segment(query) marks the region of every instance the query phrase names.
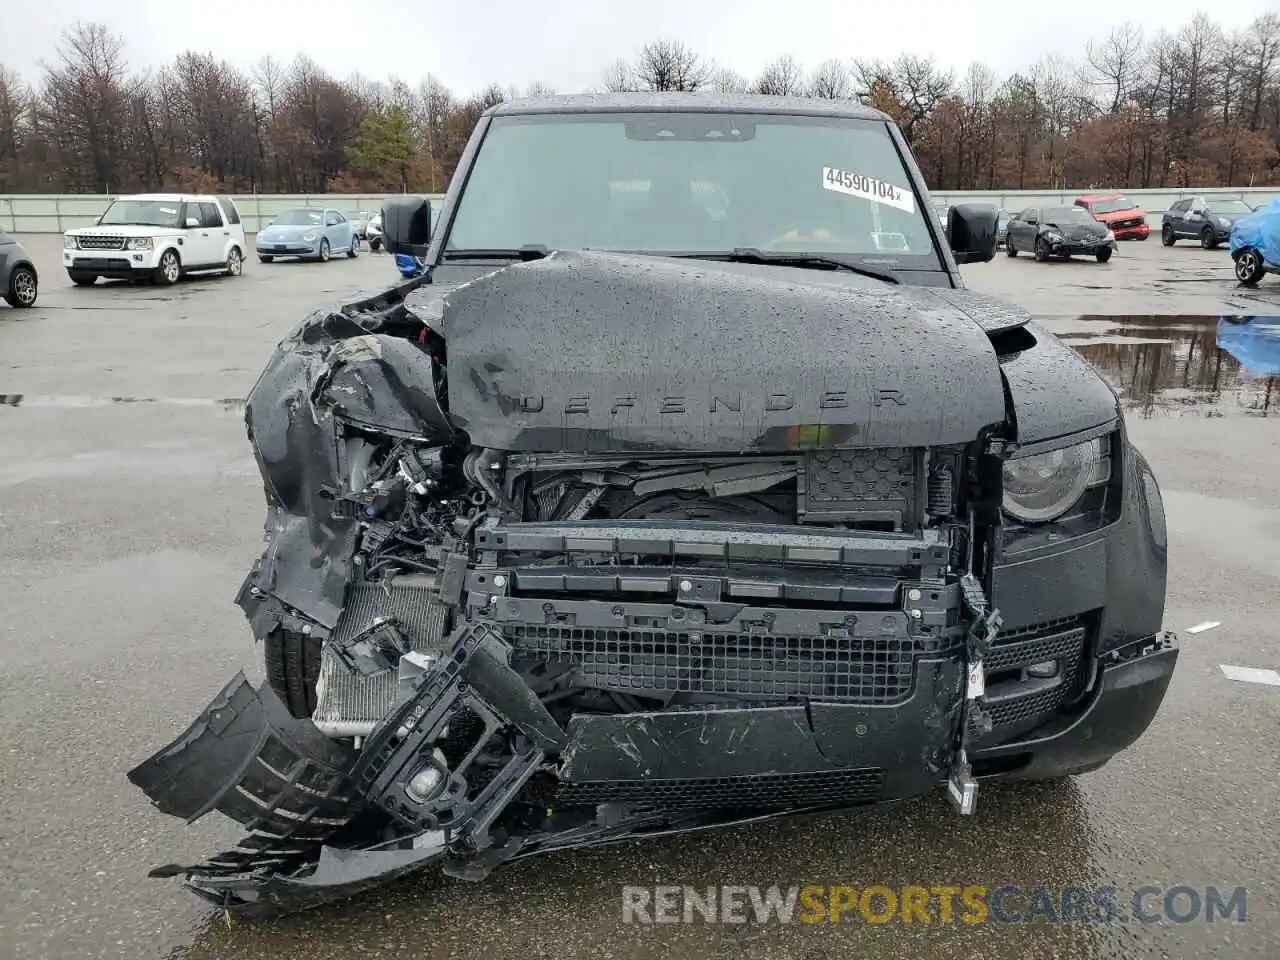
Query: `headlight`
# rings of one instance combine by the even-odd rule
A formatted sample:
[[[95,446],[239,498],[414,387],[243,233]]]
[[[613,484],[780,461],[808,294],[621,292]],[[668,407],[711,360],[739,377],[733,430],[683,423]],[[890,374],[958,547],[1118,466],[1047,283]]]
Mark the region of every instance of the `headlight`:
[[[1218,226],[1225,229],[1230,227],[1230,222],[1227,218],[1223,217],[1216,217],[1216,222]]]
[[[1058,243],[1063,241],[1063,235],[1056,231],[1047,231],[1044,236],[1047,241],[1051,243]]]
[[[318,237],[318,233],[314,232],[306,233],[303,238],[306,243],[314,242]]]
[[[153,246],[153,242],[152,238],[133,238],[126,241],[126,249],[131,250],[150,250]]]
[[[78,239],[74,236],[64,236],[64,249],[79,249]]]
[[[1104,241],[1113,241],[1115,238],[1114,232],[1108,228],[1104,236]]]
[[[1052,521],[1069,512],[1089,488],[1108,482],[1110,475],[1109,437],[1103,437],[1045,453],[1006,461],[1003,470],[1003,510],[1018,521],[1035,523]]]

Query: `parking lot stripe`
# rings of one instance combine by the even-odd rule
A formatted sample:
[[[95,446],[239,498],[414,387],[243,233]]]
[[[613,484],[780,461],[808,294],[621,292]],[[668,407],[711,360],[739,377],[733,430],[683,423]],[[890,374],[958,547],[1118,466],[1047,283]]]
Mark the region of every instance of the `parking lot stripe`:
[[[1244,682],[1275,686],[1280,686],[1280,672],[1272,669],[1233,666],[1224,664],[1219,667],[1229,679]]]

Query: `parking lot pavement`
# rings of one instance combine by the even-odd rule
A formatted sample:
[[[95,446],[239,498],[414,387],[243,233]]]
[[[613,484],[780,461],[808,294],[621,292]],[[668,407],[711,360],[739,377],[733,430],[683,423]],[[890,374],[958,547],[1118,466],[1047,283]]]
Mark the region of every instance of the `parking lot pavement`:
[[[984,789],[976,818],[959,821],[939,796],[878,811],[771,824],[537,858],[500,870],[479,886],[422,875],[345,904],[274,922],[226,921],[172,882],[145,878],[151,866],[194,859],[238,837],[238,830],[214,820],[185,828],[151,809],[123,772],[178,732],[236,669],[260,676],[259,652],[232,597],[261,546],[262,494],[237,407],[279,336],[308,310],[396,276],[386,255],[320,264],[249,264],[245,276],[192,281],[173,287],[71,287],[59,267],[57,237],[30,242],[45,277],[38,309],[0,312],[0,633],[0,957],[333,958],[449,955],[456,957],[902,957],[1274,957],[1280,955],[1280,848],[1270,838],[1280,813],[1273,773],[1280,765],[1280,689],[1228,680],[1218,664],[1278,668],[1274,599],[1279,592],[1280,517],[1274,483],[1280,472],[1280,381],[1250,380],[1214,342],[1220,313],[1265,313],[1268,280],[1239,307],[1226,253],[1125,243],[1112,263],[1033,264],[1020,258],[964,268],[972,286],[1022,302],[1072,342],[1122,391],[1133,436],[1162,480],[1169,516],[1171,576],[1167,626],[1222,623],[1184,641],[1169,697],[1147,736],[1105,768],[1065,785],[1035,790]],[[1247,887],[1247,922],[1069,925],[864,923],[633,926],[621,922],[621,885],[903,885],[1137,886]]]
[[[1251,313],[1280,312],[1280,278],[1266,278],[1253,290],[1241,287],[1232,275],[1233,262],[1225,246],[1213,251],[1203,250],[1194,242],[1183,240],[1170,249],[1163,246],[1157,233],[1145,241],[1120,241],[1112,258],[1105,265],[1085,256],[1039,264],[1027,253],[1010,259],[1002,248],[991,263],[966,265],[961,272],[967,284],[978,291],[1011,300],[1038,316],[1072,317],[1093,314],[1120,315],[1149,314],[1219,315],[1225,313]]]

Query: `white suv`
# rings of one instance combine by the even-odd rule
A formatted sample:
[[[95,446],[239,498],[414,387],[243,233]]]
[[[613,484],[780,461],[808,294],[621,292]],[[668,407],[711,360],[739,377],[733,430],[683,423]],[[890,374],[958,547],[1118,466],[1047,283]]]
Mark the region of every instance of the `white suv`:
[[[230,196],[170,194],[145,194],[119,198],[113,201],[94,226],[69,230],[64,233],[64,265],[71,280],[78,285],[91,285],[100,277],[112,279],[150,279],[163,284],[172,284],[188,273],[219,271],[236,277],[242,273],[246,243],[242,219]]]

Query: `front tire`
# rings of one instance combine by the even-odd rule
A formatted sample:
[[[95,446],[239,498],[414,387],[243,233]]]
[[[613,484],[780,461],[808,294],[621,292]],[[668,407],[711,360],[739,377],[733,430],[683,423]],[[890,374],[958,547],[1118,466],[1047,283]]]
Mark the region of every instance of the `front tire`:
[[[1212,227],[1206,227],[1202,230],[1200,239],[1202,248],[1206,250],[1213,250],[1218,247],[1218,243],[1215,232]]]
[[[359,254],[360,240],[358,236],[353,236],[352,238],[350,247],[347,253],[347,256],[352,259],[357,258]]]
[[[1036,261],[1041,262],[1046,262],[1049,258],[1050,254],[1047,246],[1041,238],[1037,238],[1034,245],[1034,256]]]
[[[1111,257],[1113,251],[1108,247],[1100,248],[1096,253],[1096,258],[1099,263],[1107,263]]]
[[[69,272],[69,276],[74,285],[81,286],[90,286],[96,283],[98,276],[94,274],[88,274],[76,272]]]
[[[322,239],[319,250],[318,258],[320,262],[328,262],[331,254],[329,243],[327,239]]]
[[[1235,276],[1242,285],[1255,287],[1266,271],[1261,255],[1255,248],[1244,248],[1236,259],[1234,269]]]
[[[371,252],[376,253],[380,251],[382,246],[382,241],[377,238],[369,239],[369,243]]]
[[[311,718],[316,706],[316,685],[319,677],[321,658],[321,642],[312,637],[277,627],[264,640],[264,655],[266,675],[272,689],[288,707],[293,716],[302,719]]]
[[[259,254],[259,261],[265,264],[273,262],[274,257],[270,255]]]
[[[1171,247],[1177,242],[1171,225],[1165,224],[1162,228],[1161,234],[1162,244],[1167,247]]]
[[[8,289],[4,294],[4,299],[11,307],[25,309],[33,307],[38,296],[38,277],[34,270],[27,266],[17,266],[11,274]]]
[[[1013,244],[1011,239],[1006,242],[1006,255],[1011,258],[1017,256],[1017,251]]]
[[[227,276],[238,277],[243,274],[243,257],[238,247],[233,247],[228,254],[226,266]]]
[[[168,248],[161,256],[159,264],[153,272],[153,279],[157,284],[166,285],[172,285],[177,283],[181,276],[181,261],[176,251]]]

